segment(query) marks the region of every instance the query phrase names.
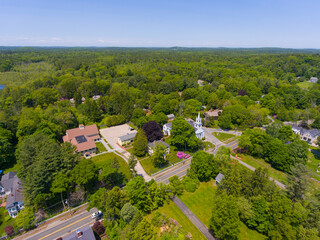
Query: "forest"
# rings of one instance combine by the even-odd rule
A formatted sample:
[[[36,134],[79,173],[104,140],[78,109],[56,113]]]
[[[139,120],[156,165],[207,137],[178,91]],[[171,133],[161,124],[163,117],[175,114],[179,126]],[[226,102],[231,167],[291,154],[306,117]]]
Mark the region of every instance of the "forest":
[[[195,119],[198,113],[214,109],[223,109],[218,120],[205,122],[206,127],[243,130],[240,145],[246,153],[263,159],[281,172],[301,175],[307,160],[308,146],[294,136],[290,128],[286,128],[281,122],[285,121],[296,122],[301,120],[307,128],[307,120],[315,119],[313,127],[318,128],[320,120],[319,106],[320,102],[320,84],[309,82],[312,77],[320,78],[320,56],[317,50],[269,49],[250,49],[122,48],[4,48],[0,49],[0,85],[6,85],[0,92],[0,169],[5,172],[16,171],[23,184],[26,208],[17,218],[17,224],[25,229],[31,228],[35,222],[46,217],[46,209],[67,196],[76,202],[88,200],[92,206],[100,206],[112,221],[105,227],[114,234],[114,239],[139,239],[141,232],[146,231],[146,236],[152,236],[155,232],[147,232],[151,224],[142,219],[141,214],[149,213],[161,206],[172,194],[181,195],[186,189],[214,179],[219,172],[225,173],[225,179],[219,187],[213,205],[215,212],[222,211],[225,203],[235,207],[223,216],[213,216],[209,227],[221,239],[238,239],[237,225],[240,221],[271,239],[318,239],[320,232],[320,204],[319,193],[314,193],[311,197],[305,195],[304,177],[297,184],[291,179],[292,185],[288,193],[278,189],[268,180],[268,174],[261,168],[250,174],[236,166],[230,166],[230,153],[223,152],[216,156],[209,156],[201,151],[195,156],[186,180],[172,179],[169,186],[145,181],[132,175],[132,166],[122,166],[120,160],[115,158],[100,165],[74,154],[74,146],[61,140],[67,129],[95,123],[100,128],[113,126],[129,122],[140,128],[153,121],[161,127],[167,120],[167,114]],[[218,219],[226,216],[233,218],[235,224],[229,229],[223,229]],[[269,124],[269,116],[277,121],[264,130],[256,129]],[[200,144],[190,140],[190,150]],[[139,232],[127,233],[138,226]],[[115,199],[108,203],[109,195]],[[138,184],[140,193],[135,188]],[[126,211],[131,213],[127,218]],[[124,191],[119,189],[125,185]]]

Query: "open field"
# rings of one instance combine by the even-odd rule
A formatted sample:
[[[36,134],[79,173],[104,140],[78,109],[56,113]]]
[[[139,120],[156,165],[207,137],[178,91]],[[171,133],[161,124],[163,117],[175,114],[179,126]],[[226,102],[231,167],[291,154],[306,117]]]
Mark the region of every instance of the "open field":
[[[118,160],[120,167],[120,171],[125,175],[127,180],[129,180],[131,177],[131,172],[127,163],[120,157],[114,153],[113,152],[111,153],[107,153],[92,157],[91,160],[96,164],[98,168],[101,168],[105,162],[111,159],[115,158]]]
[[[226,143],[226,141],[230,139],[230,140],[235,137],[235,135],[227,133],[219,132],[213,132],[212,135],[221,141]]]
[[[166,204],[150,214],[146,216],[146,219],[150,222],[156,212],[159,212],[166,215],[166,217],[175,219],[182,227],[183,229],[192,234],[192,239],[203,240],[201,239],[205,240],[206,238],[183,213],[171,200],[169,203],[164,203]]]
[[[301,88],[305,89],[309,89],[313,87],[314,85],[314,83],[305,81],[306,82],[301,82],[296,84]]]
[[[179,196],[179,197],[192,212],[209,228],[209,224],[211,216],[211,212],[212,204],[217,187],[212,179],[211,181],[207,182],[202,182],[197,190],[193,193],[188,192],[184,192],[183,195]],[[241,222],[240,234],[239,239],[242,240],[263,240],[267,238],[256,231],[249,229],[245,224]]]

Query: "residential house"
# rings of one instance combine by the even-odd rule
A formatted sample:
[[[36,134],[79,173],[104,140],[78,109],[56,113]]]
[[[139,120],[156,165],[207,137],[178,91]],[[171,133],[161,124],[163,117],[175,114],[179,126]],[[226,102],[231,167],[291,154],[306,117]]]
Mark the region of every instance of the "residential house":
[[[299,135],[301,140],[307,141],[310,144],[314,143],[315,144],[317,143],[317,139],[319,135],[320,137],[320,131],[316,129],[310,129],[310,130],[300,127],[297,126],[292,124],[288,124],[292,126],[292,130],[294,133]]]
[[[221,115],[222,111],[223,110],[218,109],[212,110],[212,109],[209,111],[204,113],[205,121],[218,120],[218,117]]]
[[[24,208],[23,194],[22,193],[23,189],[20,181],[18,177],[16,172],[10,172],[2,176],[0,184],[0,193],[2,197],[8,196],[7,197],[6,202],[6,208],[9,214],[12,218],[15,218],[18,214],[20,210]]]
[[[80,153],[83,156],[88,157],[95,153],[97,150],[97,148],[95,144],[96,141],[100,141],[100,137],[98,129],[96,125],[95,124],[87,126],[80,124],[78,128],[70,129],[66,131],[66,135],[62,137],[64,142],[69,142],[76,146],[76,152]]]
[[[64,240],[96,240],[96,239],[93,232],[92,228],[88,225],[76,230],[76,232],[74,232],[67,236],[61,239]]]
[[[163,125],[163,131],[164,135],[166,135],[170,136],[171,135],[172,123],[170,122]]]
[[[101,96],[99,95],[95,95],[91,98],[94,100],[98,100]]]
[[[226,177],[221,173],[220,173],[216,176],[215,181],[215,182],[217,185],[221,183],[221,181]]]
[[[169,114],[168,116],[167,114],[168,120],[169,121],[173,121],[175,117],[174,114]]]
[[[318,78],[316,77],[311,77],[309,81],[309,82],[313,83],[317,83],[318,82]]]
[[[137,133],[136,130],[134,133],[130,133],[129,135],[129,133],[123,136],[120,136],[118,139],[118,144],[121,146],[123,146],[131,143],[131,141],[132,143]]]
[[[149,154],[153,154],[154,152],[154,148],[155,150],[156,145],[160,145],[160,144],[165,146],[166,148],[165,152],[167,153],[165,154],[169,154],[170,152],[170,144],[169,146],[166,142],[162,141],[155,141],[153,142],[149,142],[148,145],[148,152]]]
[[[203,86],[204,85],[204,81],[202,80],[198,80],[197,82],[199,86]]]

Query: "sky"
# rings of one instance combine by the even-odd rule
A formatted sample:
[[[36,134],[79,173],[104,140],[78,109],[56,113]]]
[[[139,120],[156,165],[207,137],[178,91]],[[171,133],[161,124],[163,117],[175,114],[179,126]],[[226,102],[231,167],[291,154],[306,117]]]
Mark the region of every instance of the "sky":
[[[271,47],[296,48],[320,48],[320,0],[183,0],[87,0],[0,0],[0,46],[90,46],[107,47],[111,46],[128,47],[172,47],[176,46],[187,47]]]

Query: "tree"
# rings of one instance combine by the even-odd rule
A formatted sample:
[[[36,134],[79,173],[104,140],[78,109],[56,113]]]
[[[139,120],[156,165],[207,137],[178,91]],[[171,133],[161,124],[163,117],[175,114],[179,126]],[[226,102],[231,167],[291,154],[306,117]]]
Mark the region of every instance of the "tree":
[[[150,121],[146,123],[142,126],[142,128],[144,131],[148,140],[148,142],[152,142],[156,140],[160,140],[163,136],[162,130],[156,121]]]
[[[120,212],[120,216],[124,221],[128,223],[129,222],[130,222],[136,213],[138,211],[136,207],[135,207],[129,203],[126,203],[122,208]]]
[[[35,223],[34,222],[34,211],[32,207],[27,207],[27,206],[22,210],[21,210],[19,214],[17,216],[15,220],[18,227],[25,229],[23,230],[28,230],[32,228],[33,227]]]
[[[308,159],[308,147],[309,149],[308,143],[302,140],[295,140],[295,141],[288,145],[288,149],[290,161],[293,165],[302,164],[306,164]]]
[[[3,168],[5,164],[9,163],[14,161],[14,154],[13,139],[13,135],[11,131],[0,127],[0,164],[1,168]]]
[[[159,125],[159,126],[163,126],[166,122],[167,124],[168,119],[167,115],[162,112],[160,112],[156,114],[152,114],[151,113],[150,118],[152,121],[156,121]]]
[[[95,165],[91,159],[87,159],[80,161],[74,168],[71,173],[71,178],[73,182],[77,184],[85,187],[87,186],[95,180],[97,176],[97,169]]]
[[[154,237],[156,232],[155,232],[154,228],[147,220],[143,219],[137,226],[133,231],[132,240],[137,240],[146,239],[144,240],[153,239]]]
[[[213,204],[212,216],[210,220],[210,228],[213,232],[216,237],[222,240],[224,239],[231,240],[237,240],[240,232],[240,225],[239,212],[236,198],[233,196],[228,196],[224,191],[222,194],[217,196],[214,201]]]
[[[133,171],[135,171],[135,167],[137,163],[137,161],[134,155],[134,154],[131,153],[128,161],[129,168]]]
[[[289,157],[288,148],[282,141],[276,138],[272,138],[265,146],[264,148],[264,152],[265,160],[271,164],[271,165],[277,169],[284,171],[289,171],[290,167],[294,164],[293,163]]]
[[[93,231],[97,233],[99,235],[101,235],[105,233],[105,228],[104,226],[100,221],[96,221],[92,227]]]
[[[196,175],[200,181],[208,181],[212,178],[215,178],[219,171],[219,168],[217,164],[214,159],[212,154],[209,154],[203,151],[198,151],[193,157],[191,161],[190,169],[189,171]]]
[[[103,181],[105,184],[109,184],[112,186],[120,186],[123,184],[125,177],[123,173],[119,171],[120,166],[118,160],[115,158],[114,158],[110,160],[103,163],[103,164],[98,177],[99,181]]]
[[[150,201],[147,196],[147,187],[143,178],[139,176],[135,177],[129,181],[125,188],[125,191],[129,199],[130,203],[137,207],[140,210],[144,212],[148,212],[150,209]]]
[[[168,160],[166,158],[166,146],[160,142],[158,143],[157,143],[153,150],[153,154],[151,156],[151,160],[154,166],[160,168],[168,163]]]
[[[7,236],[10,237],[14,235],[15,233],[14,228],[10,225],[9,225],[5,227],[4,230]]]
[[[144,156],[146,153],[148,142],[147,138],[144,131],[145,130],[139,129],[135,137],[133,145],[133,151],[134,155],[139,156]]]
[[[127,197],[124,191],[122,191],[119,187],[115,187],[110,191],[108,191],[106,196],[105,203],[105,216],[110,219],[118,219],[120,216],[120,212],[124,205],[127,201]]]
[[[315,120],[311,125],[312,128],[315,128],[320,129],[320,118],[319,117],[315,119]]]
[[[68,177],[64,174],[62,173],[58,173],[55,177],[51,187],[50,191],[54,193],[60,193],[61,197],[61,200],[64,208],[65,210],[65,206],[63,196],[63,192],[66,192],[69,187],[69,181]]]
[[[219,184],[219,188],[226,192],[228,195],[232,195],[236,197],[238,197],[240,194],[242,188],[241,184],[242,184],[241,178],[241,174],[240,169],[238,165],[231,165],[229,169],[228,168],[225,174],[225,177],[221,183]]]
[[[176,117],[172,122],[171,139],[171,143],[180,149],[187,149],[185,148],[192,149],[196,149],[198,145],[197,144],[197,140],[194,129],[183,117]]]
[[[181,195],[183,193],[184,189],[184,187],[182,183],[177,175],[175,175],[169,178],[169,185],[171,189],[173,194],[177,195]]]
[[[306,191],[308,186],[308,174],[310,170],[304,165],[303,164],[299,164],[294,167],[292,167],[290,171],[287,175],[287,182],[288,180],[287,188],[290,193],[290,196],[293,203],[294,203],[298,200],[303,200]]]

